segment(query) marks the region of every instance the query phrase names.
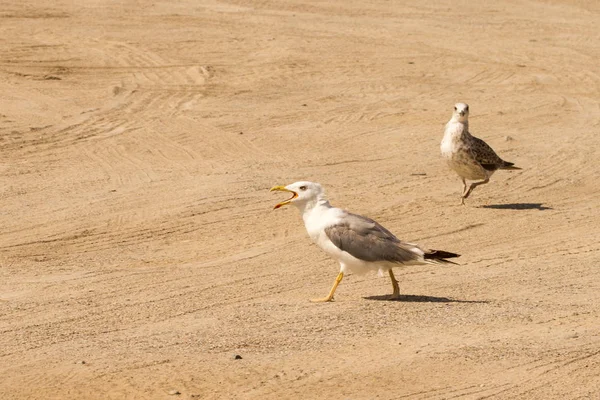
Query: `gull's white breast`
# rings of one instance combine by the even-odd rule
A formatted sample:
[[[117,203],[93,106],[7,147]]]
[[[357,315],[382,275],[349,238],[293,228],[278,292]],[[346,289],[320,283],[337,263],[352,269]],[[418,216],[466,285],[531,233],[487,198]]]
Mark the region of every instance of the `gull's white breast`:
[[[462,134],[464,128],[464,124],[457,122],[451,121],[447,123],[442,141],[440,147],[442,155],[446,158],[450,158],[458,151],[461,144],[460,141],[460,137]]]
[[[466,130],[465,126],[462,122],[449,121],[446,126],[444,136],[440,146],[442,155],[446,160],[450,168],[456,172],[461,177],[465,179],[474,180],[484,179],[490,175],[485,169],[480,166],[478,162],[474,159],[470,149],[470,135]]]

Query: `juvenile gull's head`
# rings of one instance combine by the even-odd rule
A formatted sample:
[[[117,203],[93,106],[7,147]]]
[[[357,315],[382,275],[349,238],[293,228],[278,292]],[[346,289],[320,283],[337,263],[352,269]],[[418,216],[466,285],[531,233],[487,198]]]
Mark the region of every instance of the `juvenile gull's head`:
[[[464,103],[456,103],[454,107],[453,115],[452,119],[457,121],[464,122],[468,122],[469,108],[468,104]]]

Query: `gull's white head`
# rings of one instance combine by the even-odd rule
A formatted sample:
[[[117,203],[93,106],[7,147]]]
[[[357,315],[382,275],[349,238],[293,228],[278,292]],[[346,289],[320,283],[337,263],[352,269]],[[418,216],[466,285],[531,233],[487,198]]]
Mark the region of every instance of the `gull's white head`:
[[[270,189],[270,191],[283,191],[292,193],[292,197],[275,205],[274,210],[285,205],[292,204],[298,206],[304,205],[309,202],[319,200],[324,198],[324,191],[321,185],[318,183],[306,181],[300,181],[284,186],[276,186]]]
[[[468,104],[464,103],[456,103],[454,106],[453,117],[451,117],[455,120],[462,122],[468,122],[469,108]]]

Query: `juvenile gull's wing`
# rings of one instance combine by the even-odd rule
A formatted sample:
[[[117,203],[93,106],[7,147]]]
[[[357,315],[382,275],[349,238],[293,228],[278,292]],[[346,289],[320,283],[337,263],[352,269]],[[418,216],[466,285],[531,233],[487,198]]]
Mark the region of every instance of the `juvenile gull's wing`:
[[[502,167],[506,164],[485,141],[476,137],[472,136],[471,152],[476,161],[484,168],[489,171],[494,171]]]
[[[400,263],[406,263],[412,261],[423,260],[423,251],[414,245],[403,243],[388,230],[373,220],[356,214],[347,213],[338,224],[325,228],[325,233],[335,246],[342,250],[347,252],[356,258],[364,261],[373,262],[379,262],[384,261]]]

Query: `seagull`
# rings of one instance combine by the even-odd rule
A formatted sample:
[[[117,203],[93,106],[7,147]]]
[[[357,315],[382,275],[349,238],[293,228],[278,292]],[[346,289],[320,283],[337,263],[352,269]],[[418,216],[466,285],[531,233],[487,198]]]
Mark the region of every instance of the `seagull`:
[[[332,302],[337,287],[347,272],[365,273],[371,270],[389,274],[393,287],[392,299],[399,298],[399,287],[392,270],[393,267],[413,265],[436,264],[456,264],[446,259],[460,256],[457,254],[445,251],[424,249],[414,244],[404,242],[400,240],[388,230],[372,219],[345,211],[330,204],[320,183],[301,181],[285,186],[274,186],[270,191],[292,192],[292,197],[275,205],[274,210],[289,204],[297,207],[304,221],[308,235],[317,245],[340,264],[340,271],[327,297],[311,300],[315,302]]]
[[[445,127],[444,135],[440,145],[442,155],[447,161],[449,165],[459,176],[463,183],[463,191],[460,204],[464,205],[464,201],[477,186],[488,183],[491,176],[497,169],[516,170],[521,170],[512,163],[502,160],[487,143],[480,139],[471,135],[468,129],[469,106],[464,103],[457,103],[454,107],[454,111],[452,117]],[[479,182],[472,182],[467,189],[466,179]]]

